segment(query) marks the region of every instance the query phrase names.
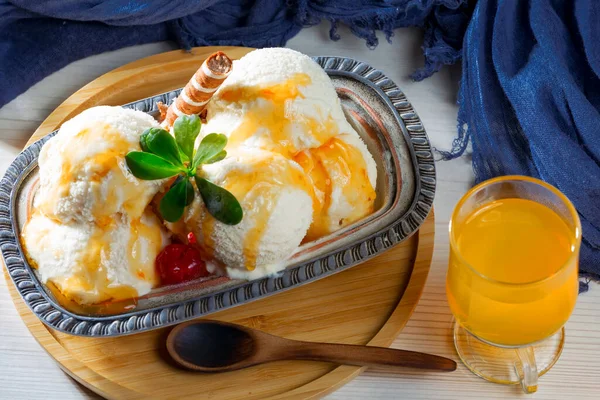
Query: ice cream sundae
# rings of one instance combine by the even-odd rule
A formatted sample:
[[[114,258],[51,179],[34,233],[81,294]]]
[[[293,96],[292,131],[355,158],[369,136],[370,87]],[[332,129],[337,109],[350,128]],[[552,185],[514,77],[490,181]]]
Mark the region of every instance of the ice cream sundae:
[[[207,59],[172,104],[159,106],[161,116],[159,121],[142,112],[116,107],[93,107],[63,124],[57,135],[45,144],[39,156],[40,181],[21,239],[28,257],[44,283],[52,282],[65,297],[84,305],[144,296],[154,288],[220,274],[236,279],[255,279],[280,272],[300,245],[326,236],[373,213],[377,172],[374,160],[359,135],[346,120],[332,82],[323,69],[310,58],[288,48],[259,49],[234,62],[220,51]]]

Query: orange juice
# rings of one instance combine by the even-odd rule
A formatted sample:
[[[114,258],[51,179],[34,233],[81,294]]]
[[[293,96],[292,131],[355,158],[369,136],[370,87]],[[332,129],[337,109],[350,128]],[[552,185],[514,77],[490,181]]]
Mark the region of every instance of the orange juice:
[[[563,326],[573,310],[578,292],[576,245],[574,234],[564,220],[550,208],[531,200],[510,198],[495,200],[477,208],[460,221],[453,221],[450,258],[447,282],[447,292],[451,310],[460,324],[475,336],[494,344],[508,346],[518,346],[537,342],[553,334]]]

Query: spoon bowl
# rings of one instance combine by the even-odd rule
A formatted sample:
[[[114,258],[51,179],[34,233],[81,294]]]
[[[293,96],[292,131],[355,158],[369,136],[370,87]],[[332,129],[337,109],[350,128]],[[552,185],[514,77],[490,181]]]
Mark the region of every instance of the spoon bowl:
[[[245,330],[216,323],[210,323],[181,325],[174,329],[169,336],[167,347],[171,355],[177,355],[174,359],[186,367],[194,369],[201,366],[206,370],[238,365],[242,369],[256,352],[255,339]]]
[[[310,360],[371,367],[407,367],[443,371],[454,371],[457,365],[453,360],[429,354],[410,351],[368,346],[307,342],[291,340],[239,325],[217,321],[201,320],[178,325],[167,336],[167,351],[174,361],[188,369],[205,372],[222,372],[240,369],[263,363],[280,360]]]

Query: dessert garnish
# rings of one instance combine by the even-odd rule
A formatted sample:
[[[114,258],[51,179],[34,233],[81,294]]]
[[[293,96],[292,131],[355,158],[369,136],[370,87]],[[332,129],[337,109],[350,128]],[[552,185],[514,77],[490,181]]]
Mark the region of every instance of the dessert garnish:
[[[204,277],[210,275],[206,268],[206,264],[202,259],[200,251],[195,246],[177,243],[168,245],[160,252],[156,259],[156,268],[161,280],[161,284],[166,285],[182,283]]]
[[[178,116],[185,115],[197,115],[201,114],[209,102],[214,93],[228,76],[232,70],[233,64],[232,60],[224,53],[220,51],[210,55],[192,77],[178,96],[168,107],[160,102],[158,105],[161,115],[162,127],[169,129],[174,123]]]
[[[186,207],[192,203],[195,195],[194,186],[190,180],[193,179],[207,210],[215,219],[228,225],[236,225],[242,220],[243,214],[242,208],[235,196],[225,189],[212,183],[199,175],[199,167],[203,164],[210,164],[224,159],[227,154],[224,149],[227,143],[227,137],[222,134],[213,133],[206,135],[195,150],[194,145],[200,131],[201,121],[197,115],[184,115],[177,118],[173,126],[174,137],[164,129],[158,128],[150,128],[143,132],[140,138],[140,145],[143,151],[131,151],[126,156],[126,163],[132,174],[139,179],[146,180],[155,180],[176,177],[169,190],[160,201],[159,210],[162,216],[166,221],[175,222],[181,218]]]
[[[377,166],[365,143],[347,120],[331,80],[315,60],[289,49],[263,49],[254,51],[234,63],[221,51],[210,56],[170,106],[160,105],[162,118],[157,122],[150,114],[126,108],[102,106],[90,108],[62,125],[57,135],[43,146],[39,159],[40,183],[29,218],[22,231],[23,247],[44,284],[50,284],[68,300],[86,307],[123,302],[149,293],[157,286],[181,283],[220,274],[232,279],[256,279],[278,273],[301,244],[324,237],[367,216],[375,210]],[[206,111],[204,124],[198,114]]]

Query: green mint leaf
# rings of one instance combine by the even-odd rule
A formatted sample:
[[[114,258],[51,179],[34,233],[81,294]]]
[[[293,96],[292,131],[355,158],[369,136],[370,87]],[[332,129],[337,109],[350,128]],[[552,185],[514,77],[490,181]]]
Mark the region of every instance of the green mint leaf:
[[[184,212],[185,207],[193,201],[194,193],[193,187],[189,179],[180,176],[173,184],[169,190],[161,200],[159,207],[159,211],[165,220],[171,222],[175,222],[181,218]]]
[[[188,177],[185,177],[186,185],[186,200],[185,205],[188,206],[193,202],[195,195],[195,191],[193,186]]]
[[[183,161],[191,161],[188,157],[181,149],[180,147],[179,149],[180,159]]]
[[[133,151],[128,153],[125,158],[128,167],[132,174],[139,179],[146,180],[153,180],[167,178],[175,175],[182,171],[180,167],[175,166],[166,160],[156,155],[149,153]]]
[[[222,160],[227,156],[227,152],[224,150],[221,151],[214,156],[208,160],[205,161],[204,164],[211,164]]]
[[[219,221],[229,225],[236,225],[243,219],[243,211],[241,206],[235,196],[225,189],[214,184],[205,179],[196,176],[195,180],[202,199],[207,208],[208,212]]]
[[[222,151],[225,147],[227,143],[227,138],[224,134],[211,133],[203,138],[201,142],[196,150],[193,163],[193,168],[197,168],[201,164],[205,163],[213,158]]]
[[[151,129],[156,129],[154,128],[149,128],[144,131],[140,137],[140,146],[143,152],[150,152],[150,150],[148,147],[146,142],[147,138],[148,135]]]
[[[145,144],[150,152],[168,161],[172,164],[178,166],[183,166],[180,155],[180,152],[175,140],[166,130],[158,128],[150,128],[147,135],[145,137]]]
[[[173,126],[174,133],[177,144],[184,155],[186,160],[190,161],[193,159],[195,142],[200,131],[201,123],[200,118],[196,115],[187,116],[186,114],[176,119]]]

